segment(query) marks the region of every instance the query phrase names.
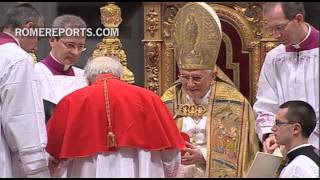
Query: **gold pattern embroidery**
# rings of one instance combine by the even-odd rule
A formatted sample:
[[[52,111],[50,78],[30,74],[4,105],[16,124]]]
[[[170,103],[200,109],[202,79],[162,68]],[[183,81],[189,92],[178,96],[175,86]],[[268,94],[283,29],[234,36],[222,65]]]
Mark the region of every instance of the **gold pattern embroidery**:
[[[197,118],[204,116],[207,112],[207,107],[201,105],[189,104],[179,104],[181,105],[176,105],[178,106],[176,112],[179,116],[187,117],[188,116],[194,119]]]

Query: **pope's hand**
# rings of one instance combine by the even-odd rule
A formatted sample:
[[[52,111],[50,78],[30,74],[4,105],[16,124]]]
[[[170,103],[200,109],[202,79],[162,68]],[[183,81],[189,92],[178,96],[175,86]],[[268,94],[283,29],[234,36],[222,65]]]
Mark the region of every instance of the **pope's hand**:
[[[200,149],[188,142],[186,142],[186,144],[187,148],[185,149],[186,153],[185,155],[181,157],[181,164],[186,165],[196,164],[201,165],[205,165],[206,162]]]

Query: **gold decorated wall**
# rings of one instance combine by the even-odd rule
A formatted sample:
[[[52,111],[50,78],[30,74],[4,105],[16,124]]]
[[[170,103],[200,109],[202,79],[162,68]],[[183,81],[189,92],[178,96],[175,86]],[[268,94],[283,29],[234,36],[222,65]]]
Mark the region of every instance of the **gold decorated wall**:
[[[176,79],[178,71],[174,57],[172,31],[174,18],[177,12],[185,3],[179,2],[159,2],[155,3],[131,2],[114,2],[120,7],[121,11],[122,22],[119,26],[120,32],[119,40],[110,41],[110,37],[107,41],[104,37],[88,37],[86,42],[87,50],[83,52],[79,60],[76,64],[77,67],[83,68],[89,58],[93,55],[96,48],[100,49],[102,54],[110,54],[104,46],[99,46],[102,41],[107,46],[114,45],[115,49],[122,47],[118,54],[126,60],[127,68],[133,73],[135,84],[145,87],[161,95]],[[244,95],[253,103],[256,92],[259,75],[265,54],[270,49],[274,46],[274,41],[269,38],[267,34],[263,32],[262,11],[262,7],[261,3],[236,3],[209,3],[216,11],[221,20],[223,27],[223,42],[217,63],[220,67],[229,77]],[[87,23],[90,28],[105,27],[101,21],[100,8],[108,4],[108,2],[83,2],[79,3],[71,2],[54,2],[50,3],[46,2],[35,2],[33,3],[46,18],[46,27],[50,25],[55,16],[63,14],[74,14],[83,18]],[[46,38],[41,40],[39,50],[36,54],[38,61],[47,56],[50,50],[48,39]],[[7,8],[13,4],[5,3]]]
[[[173,21],[176,13],[185,3],[167,2],[149,3],[139,2],[114,2],[120,7],[121,11],[122,22],[119,26],[120,32],[119,39],[121,43],[115,44],[121,46],[126,56],[127,66],[134,76],[134,81],[136,85],[143,86],[152,90],[161,95],[176,79],[178,73],[173,51],[172,35]],[[210,2],[209,4],[216,10],[221,20],[223,31],[223,42],[217,63],[221,67],[240,90],[252,103],[254,102],[259,74],[264,58],[266,52],[274,46],[274,40],[269,38],[268,34],[263,31],[262,12],[262,4],[253,2],[249,3],[244,2],[220,3],[216,3]],[[100,8],[108,4],[108,2],[31,2],[44,16],[46,27],[49,27],[55,17],[62,14],[74,14],[83,18],[91,28],[104,27],[101,20]],[[104,37],[87,37],[86,50],[75,65],[78,67],[83,68],[87,61],[93,54],[99,43],[103,42]],[[319,29],[319,23],[320,2],[304,2],[306,13],[306,21]],[[39,45],[39,49],[36,55],[38,61],[47,56],[51,49],[48,42],[48,38],[42,38]],[[16,2],[2,2],[0,8],[0,12],[1,18],[8,8],[13,6]],[[104,41],[108,44],[113,44],[109,41]]]
[[[252,104],[255,100],[256,91],[260,72],[266,52],[275,46],[275,40],[269,37],[271,35],[264,31],[265,24],[262,16],[263,8],[261,3],[208,3],[215,10],[221,21],[223,33],[223,40],[219,55],[217,62],[218,66],[226,73],[236,86],[248,99]],[[144,58],[145,68],[144,83],[145,87],[159,94],[160,95],[173,84],[176,79],[178,72],[174,55],[173,40],[172,35],[174,18],[179,9],[185,3],[165,2],[160,3],[144,3]]]

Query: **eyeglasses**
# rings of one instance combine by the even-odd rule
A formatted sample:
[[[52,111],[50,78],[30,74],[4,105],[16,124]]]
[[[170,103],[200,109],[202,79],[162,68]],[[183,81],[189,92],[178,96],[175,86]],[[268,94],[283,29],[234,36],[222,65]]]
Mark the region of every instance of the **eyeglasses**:
[[[76,49],[81,52],[85,51],[86,49],[84,45],[76,45],[73,43],[69,42],[65,42],[61,40],[60,40],[66,49],[73,50],[71,49]]]
[[[280,33],[281,33],[287,28],[288,24],[293,20],[289,20],[288,22],[284,24],[278,25],[271,27],[268,28],[269,31],[273,33],[273,32]]]
[[[197,83],[195,84],[200,83],[203,78],[204,77],[198,76],[191,76],[180,74],[179,77],[182,82],[184,82],[184,83],[189,81],[190,78],[192,82],[193,83]]]
[[[275,124],[273,125],[278,126],[285,124],[293,124],[296,122],[284,122],[277,119],[275,120]]]

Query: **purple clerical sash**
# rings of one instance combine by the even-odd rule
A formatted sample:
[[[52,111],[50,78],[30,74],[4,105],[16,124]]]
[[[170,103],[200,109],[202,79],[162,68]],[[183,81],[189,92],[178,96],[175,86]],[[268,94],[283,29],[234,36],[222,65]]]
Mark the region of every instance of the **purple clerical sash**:
[[[0,45],[2,45],[8,43],[14,43],[18,44],[14,38],[9,35],[5,33],[0,32]]]
[[[40,62],[43,63],[53,74],[54,75],[60,75],[75,76],[75,74],[72,67],[71,65],[67,70],[64,70],[64,65],[63,65],[59,63],[55,60],[53,58],[50,54]]]
[[[300,48],[296,48],[292,45],[286,47],[286,51],[289,52],[295,52],[309,50],[314,49],[319,47],[319,31],[312,26],[310,24],[311,31],[309,35],[304,41],[300,43]]]

